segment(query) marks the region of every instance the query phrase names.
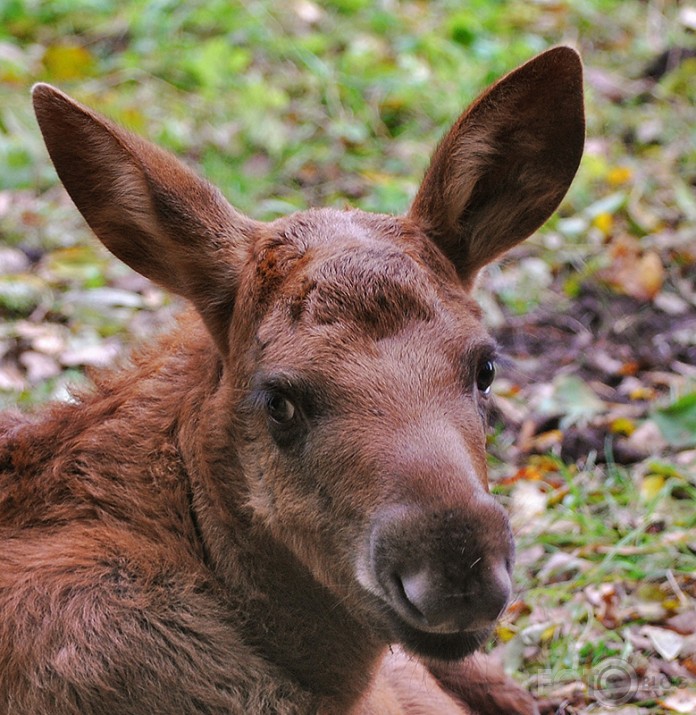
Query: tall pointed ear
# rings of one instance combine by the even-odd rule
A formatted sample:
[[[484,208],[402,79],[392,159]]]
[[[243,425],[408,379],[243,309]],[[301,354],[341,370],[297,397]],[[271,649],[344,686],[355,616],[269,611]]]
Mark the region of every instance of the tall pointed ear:
[[[458,120],[439,145],[409,213],[425,230],[454,264],[464,284],[470,286],[480,268],[527,237],[546,221],[563,198],[579,165],[584,143],[584,117],[581,61],[577,53],[568,47],[557,47],[538,56],[504,77],[486,91]]]
[[[33,90],[34,109],[49,153],[61,180],[77,207],[97,236],[112,253],[138,272],[194,303],[223,354],[227,352],[227,333],[239,277],[257,224],[235,211],[215,188],[197,176],[177,159],[146,141],[127,132],[49,85],[37,84]]]

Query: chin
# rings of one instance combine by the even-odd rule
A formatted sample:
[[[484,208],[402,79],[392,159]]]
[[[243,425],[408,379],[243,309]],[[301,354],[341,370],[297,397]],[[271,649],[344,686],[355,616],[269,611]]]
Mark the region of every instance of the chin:
[[[492,629],[486,628],[481,630],[452,633],[439,633],[420,630],[398,619],[392,626],[394,637],[408,652],[419,657],[447,661],[455,661],[460,660],[477,650],[488,638]]]

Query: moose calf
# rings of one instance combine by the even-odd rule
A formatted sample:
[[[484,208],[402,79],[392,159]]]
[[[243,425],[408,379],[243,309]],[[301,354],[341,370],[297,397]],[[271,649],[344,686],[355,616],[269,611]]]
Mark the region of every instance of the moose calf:
[[[335,209],[307,210],[266,224],[245,217],[177,160],[43,83],[33,88],[34,107],[52,160],[65,187],[98,238],[124,263],[194,304],[176,330],[133,358],[131,366],[96,376],[94,387],[73,403],[49,405],[32,415],[4,414],[0,419],[0,710],[4,715],[348,714],[532,713],[532,699],[501,676],[464,659],[483,643],[510,596],[513,544],[506,515],[487,490],[484,415],[494,373],[495,348],[470,292],[479,269],[537,229],[556,208],[575,174],[584,142],[581,63],[575,51],[559,46],[540,55],[493,85],[463,114],[440,144],[408,214],[398,217]]]

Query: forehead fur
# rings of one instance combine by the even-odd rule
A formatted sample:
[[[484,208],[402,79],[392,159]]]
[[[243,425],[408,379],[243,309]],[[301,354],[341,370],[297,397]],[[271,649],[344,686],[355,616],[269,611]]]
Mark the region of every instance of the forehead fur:
[[[306,321],[315,324],[352,323],[374,337],[382,337],[398,331],[408,322],[414,320],[431,321],[444,292],[459,285],[453,270],[415,225],[404,219],[355,211],[322,210],[304,212],[274,223],[273,232],[258,248],[256,256],[256,287],[262,303],[281,305],[293,322]]]

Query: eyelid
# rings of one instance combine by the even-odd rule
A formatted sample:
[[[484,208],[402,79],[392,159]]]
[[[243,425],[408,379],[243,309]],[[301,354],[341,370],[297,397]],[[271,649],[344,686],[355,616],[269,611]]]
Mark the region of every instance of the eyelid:
[[[285,372],[263,373],[257,375],[252,382],[250,399],[255,407],[264,407],[270,393],[281,394],[293,403],[305,417],[316,416],[322,403],[322,393],[314,383],[309,381],[306,376]]]
[[[498,363],[500,355],[499,354],[496,346],[487,346],[485,350],[481,352],[479,359],[479,363],[486,361],[490,361],[494,364]]]
[[[485,360],[490,360],[494,366],[499,365],[500,355],[497,343],[491,340],[488,340],[472,346],[466,351],[462,362],[463,370],[463,384],[470,385],[475,382],[479,367]]]

